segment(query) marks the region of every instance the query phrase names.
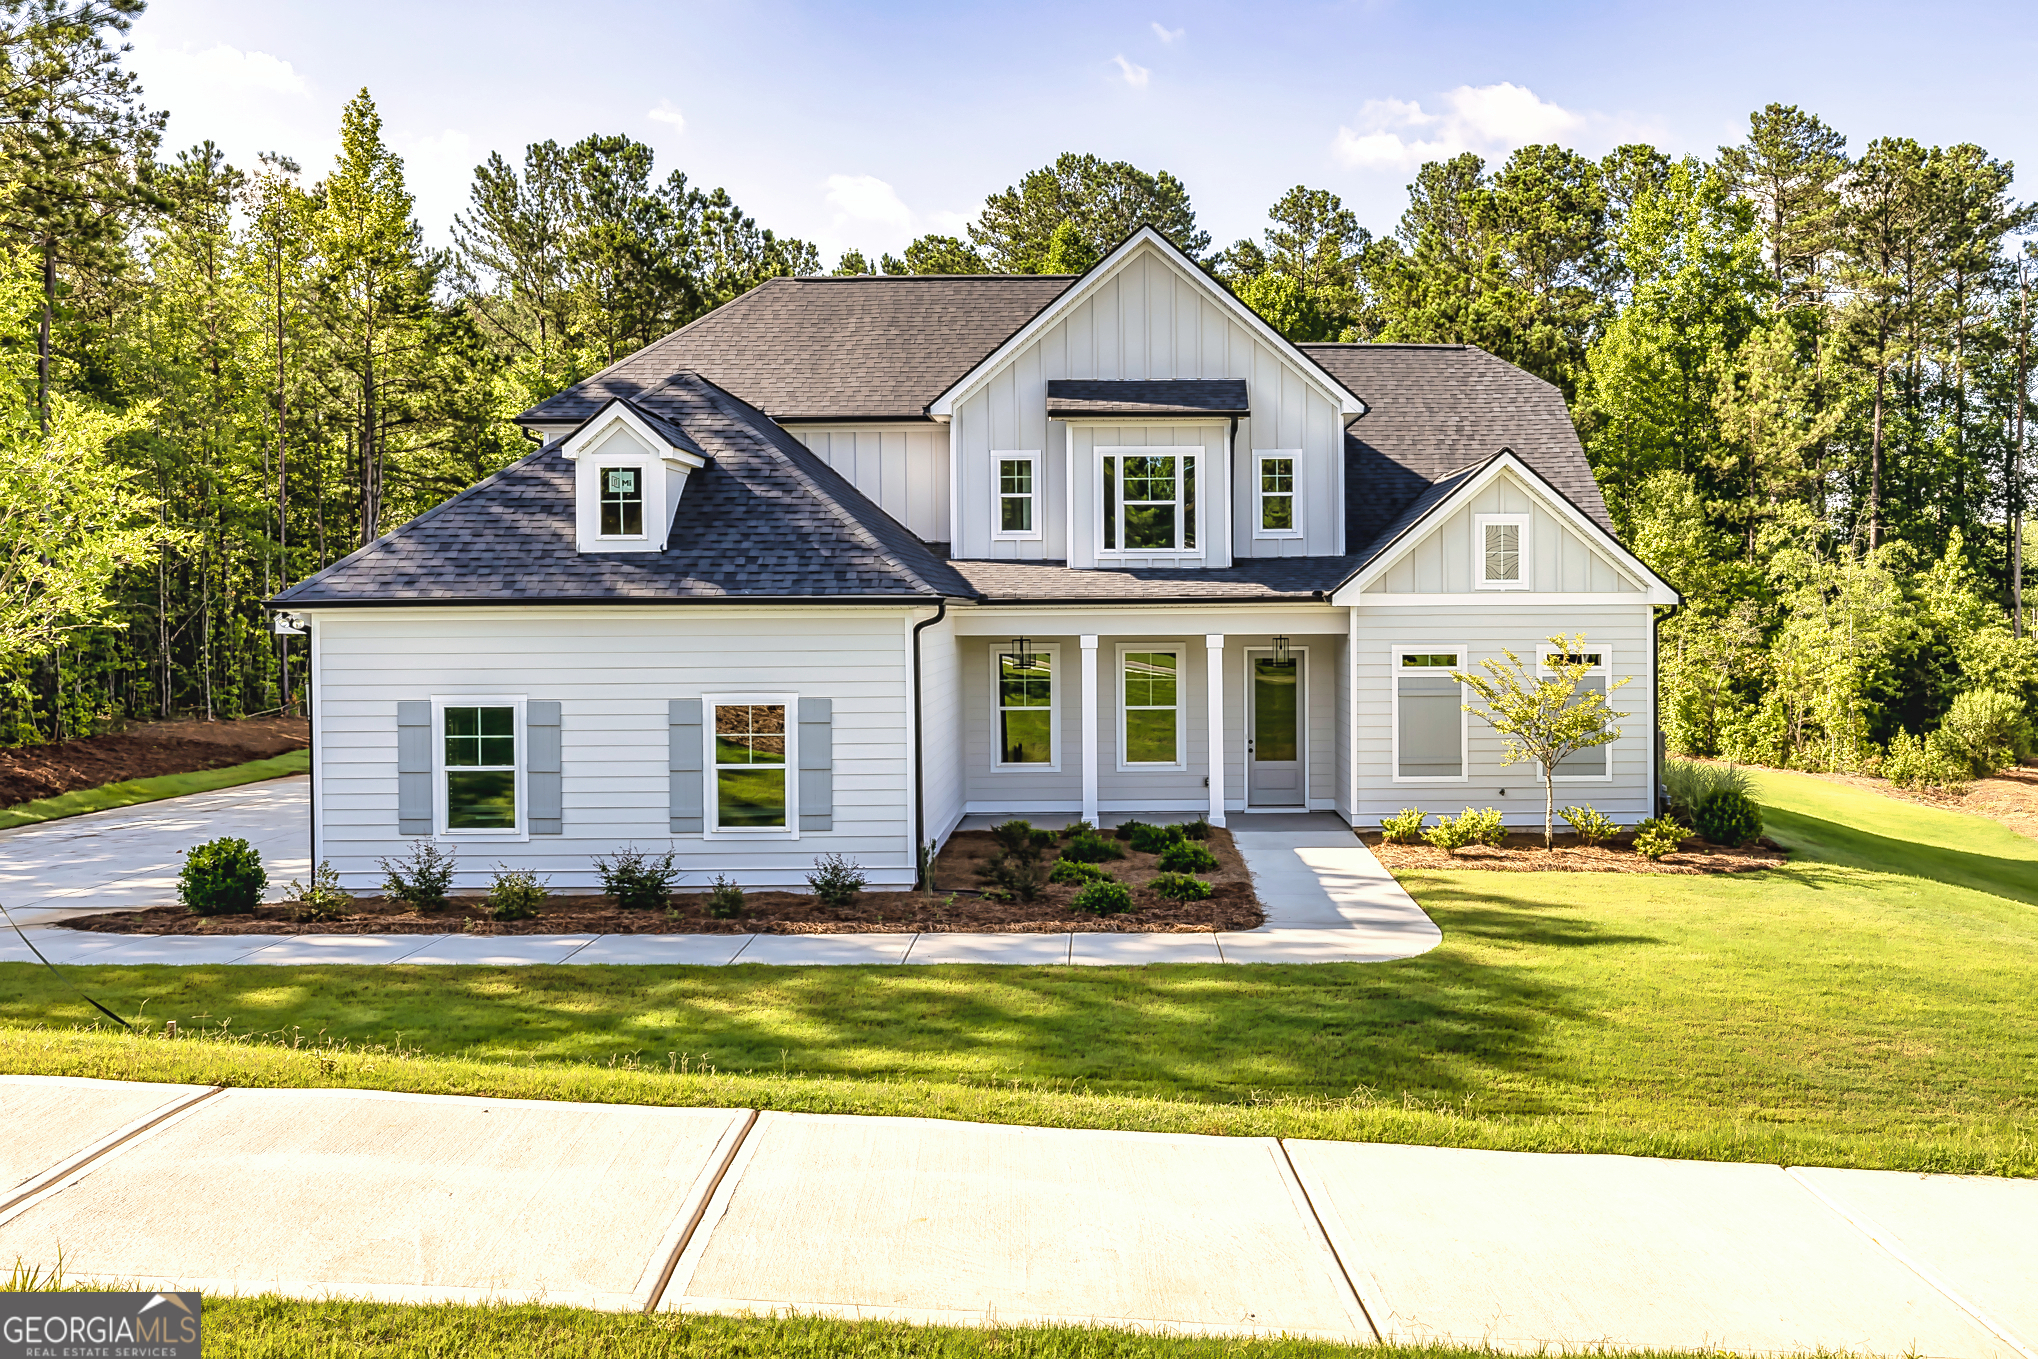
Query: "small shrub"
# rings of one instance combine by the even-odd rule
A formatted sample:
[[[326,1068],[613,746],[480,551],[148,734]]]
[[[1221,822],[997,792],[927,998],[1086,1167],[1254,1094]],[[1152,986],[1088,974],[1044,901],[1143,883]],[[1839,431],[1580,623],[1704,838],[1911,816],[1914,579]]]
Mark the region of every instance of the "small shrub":
[[[1186,842],[1186,834],[1181,825],[1142,825],[1131,836],[1127,837],[1130,847],[1136,852],[1156,854],[1164,852],[1169,846]]]
[[[378,864],[385,874],[382,895],[420,913],[431,914],[447,909],[449,892],[455,872],[456,856],[450,848],[442,848],[430,839],[420,839],[413,842],[410,855],[402,860],[379,859]]]
[[[1130,890],[1122,883],[1109,880],[1099,880],[1087,884],[1071,899],[1070,907],[1075,910],[1098,915],[1121,913],[1132,909],[1133,902]]]
[[[633,845],[617,852],[611,858],[596,857],[593,862],[601,881],[603,892],[624,909],[645,910],[669,907],[671,891],[682,874],[675,864],[675,853],[669,850],[654,859]]]
[[[1692,832],[1671,817],[1651,817],[1637,826],[1634,841],[1634,850],[1639,856],[1654,861],[1676,852]]]
[[[1425,814],[1416,808],[1405,808],[1396,814],[1383,818],[1380,824],[1384,840],[1393,844],[1412,844],[1422,837]]]
[[[1063,847],[1060,857],[1064,860],[1093,863],[1123,859],[1126,853],[1118,844],[1098,834],[1088,833],[1073,838]]]
[[[1927,738],[1919,738],[1899,729],[1891,738],[1883,762],[1883,774],[1897,787],[1922,791],[1933,789],[1953,795],[1965,790],[1965,766],[1960,756],[1948,748],[1951,742],[1942,732],[1936,732]]]
[[[1468,808],[1459,819],[1467,825],[1471,842],[1491,847],[1504,847],[1508,834],[1502,814],[1495,808],[1489,807],[1478,812]]]
[[[1006,854],[1035,854],[1054,845],[1056,838],[1055,831],[1033,828],[1030,823],[1022,819],[1014,819],[991,828],[991,833]]]
[[[1066,840],[1083,834],[1094,833],[1096,828],[1090,821],[1080,819],[1071,822],[1060,830],[1059,834],[1060,838]]]
[[[814,893],[824,905],[832,907],[847,906],[866,886],[867,876],[855,861],[840,854],[829,853],[815,859],[815,871],[807,875],[807,880]]]
[[[1212,887],[1202,880],[1184,873],[1170,872],[1159,874],[1146,885],[1158,895],[1171,900],[1182,901],[1207,899],[1212,893]]]
[[[329,861],[322,861],[313,872],[311,885],[307,886],[293,880],[289,885],[285,898],[291,920],[301,922],[316,922],[340,919],[351,913],[353,902],[352,896],[340,886],[337,873]]]
[[[1163,872],[1170,873],[1214,872],[1220,867],[1218,857],[1206,846],[1197,842],[1184,840],[1168,846],[1159,857],[1158,866]]]
[[[1661,779],[1673,813],[1689,822],[1699,806],[1716,793],[1729,790],[1752,797],[1753,785],[1746,771],[1735,765],[1705,764],[1687,760],[1670,759],[1663,764]]]
[[[725,876],[716,876],[704,902],[706,914],[712,919],[734,919],[741,915],[745,907],[745,894],[740,886]]]
[[[1562,808],[1559,814],[1571,827],[1583,844],[1589,847],[1597,846],[1614,837],[1619,832],[1619,825],[1610,818],[1587,805]]]
[[[1029,851],[1024,853],[1012,852],[1002,853],[978,871],[980,879],[991,883],[1020,901],[1030,902],[1036,899],[1041,889],[1050,879],[1049,867],[1035,854]]]
[[[511,870],[499,863],[485,898],[485,911],[495,921],[509,921],[531,919],[538,915],[547,895],[544,881],[528,870]]]
[[[2016,740],[2023,717],[2023,704],[2016,696],[1991,689],[1980,689],[1958,694],[1943,717],[1939,735],[1948,753],[1966,764],[1966,772],[1976,777],[1990,777],[2014,762]]]
[[[1094,881],[1115,881],[1113,875],[1096,865],[1062,858],[1055,866],[1048,879],[1051,883],[1067,885],[1078,885]]]
[[[1148,828],[1147,824],[1136,820],[1129,820],[1119,823],[1113,833],[1118,840],[1125,841],[1131,840],[1140,830]]]
[[[1199,818],[1193,821],[1183,824],[1180,828],[1187,839],[1194,841],[1206,841],[1211,838],[1212,827],[1206,819]]]
[[[253,912],[268,882],[257,851],[243,838],[219,838],[188,850],[179,878],[179,897],[194,914],[205,916]]]
[[[1729,789],[1716,792],[1698,807],[1694,817],[1696,829],[1708,842],[1723,846],[1738,846],[1750,843],[1763,832],[1763,818],[1759,805],[1747,796]]]
[[[1476,813],[1469,806],[1457,819],[1439,813],[1437,824],[1423,831],[1423,838],[1432,845],[1454,855],[1458,849],[1473,843],[1476,826],[1468,819],[1476,817]]]

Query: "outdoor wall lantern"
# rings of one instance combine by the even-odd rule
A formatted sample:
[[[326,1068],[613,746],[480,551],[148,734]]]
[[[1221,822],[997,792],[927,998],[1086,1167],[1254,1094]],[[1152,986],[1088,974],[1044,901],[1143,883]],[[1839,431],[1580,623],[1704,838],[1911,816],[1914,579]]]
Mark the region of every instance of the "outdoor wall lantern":
[[[1282,635],[1277,635],[1272,638],[1273,659],[1276,664],[1285,664],[1290,660],[1289,637]]]
[[[1030,639],[1023,637],[1015,637],[1012,642],[1012,655],[1014,668],[1023,670],[1033,668],[1035,661],[1035,655],[1030,646]]]

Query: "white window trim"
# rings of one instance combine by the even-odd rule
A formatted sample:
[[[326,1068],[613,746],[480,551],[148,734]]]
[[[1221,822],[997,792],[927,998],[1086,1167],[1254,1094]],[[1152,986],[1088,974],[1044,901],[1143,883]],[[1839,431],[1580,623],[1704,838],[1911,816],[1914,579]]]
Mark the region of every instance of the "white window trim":
[[[1614,782],[1614,749],[1617,742],[1610,742],[1602,748],[1606,751],[1606,773],[1597,775],[1586,775],[1557,773],[1553,779],[1553,783],[1608,784]],[[1603,675],[1607,685],[1606,700],[1612,702],[1612,688],[1615,678],[1613,667],[1613,651],[1611,647],[1589,643],[1582,650],[1586,653],[1597,653],[1601,659],[1600,664],[1587,671],[1587,675]],[[1547,658],[1558,650],[1547,644],[1539,644],[1537,650],[1537,672],[1539,677],[1548,673]],[[1543,766],[1540,761],[1535,761],[1536,777],[1541,779]]]
[[[431,697],[432,715],[434,824],[437,837],[466,841],[522,842],[529,840],[528,793],[529,751],[526,724],[526,695],[435,695]],[[516,825],[509,829],[450,829],[445,756],[444,712],[447,707],[486,707],[507,706],[514,709],[513,727],[516,753],[515,780]]]
[[[1115,758],[1117,772],[1124,773],[1182,772],[1187,770],[1188,719],[1191,708],[1188,695],[1187,646],[1181,641],[1118,642],[1114,647],[1113,690],[1112,704],[1115,711],[1117,736]],[[1176,759],[1171,763],[1147,762],[1136,763],[1127,761],[1127,709],[1125,701],[1125,658],[1128,654],[1166,652],[1174,654],[1177,660]]]
[[[650,543],[654,509],[651,488],[653,474],[663,476],[662,464],[649,455],[617,454],[613,456],[593,458],[595,496],[594,517],[595,539],[603,543]],[[601,532],[601,497],[605,472],[612,470],[637,470],[641,521],[644,531],[637,534],[609,534]]]
[[[1040,450],[992,450],[990,467],[992,486],[991,509],[991,535],[994,541],[1034,541],[1044,538],[1045,499],[1042,482],[1044,463]],[[1002,505],[1005,494],[1002,490],[1002,462],[1024,460],[1032,466],[1032,530],[1022,532],[1002,530]]]
[[[1390,701],[1390,782],[1396,784],[1436,786],[1463,784],[1471,781],[1471,752],[1469,746],[1469,712],[1464,711],[1463,694],[1465,686],[1460,685],[1461,701],[1460,705],[1461,775],[1418,777],[1401,775],[1399,759],[1399,678],[1402,672],[1402,657],[1407,654],[1431,654],[1454,653],[1458,659],[1453,669],[1466,673],[1470,648],[1464,644],[1432,643],[1391,646],[1389,675]]]
[[[703,839],[792,841],[799,840],[799,807],[798,694],[782,693],[710,693],[702,695],[703,765]],[[786,827],[719,827],[718,819],[717,773],[715,755],[715,708],[736,705],[782,705],[786,712],[786,788],[787,806]]]
[[[1097,558],[1106,560],[1144,559],[1203,560],[1208,553],[1207,513],[1210,491],[1203,464],[1206,451],[1202,446],[1158,446],[1100,446],[1093,449],[1092,496],[1096,508],[1093,518]],[[1198,487],[1193,524],[1183,523],[1185,529],[1192,527],[1199,546],[1189,549],[1146,549],[1106,548],[1104,530],[1103,462],[1106,457],[1124,458],[1128,456],[1172,456],[1195,462],[1194,475]],[[1124,540],[1123,507],[1123,470],[1120,466],[1118,480],[1116,539],[1122,544]],[[1177,494],[1181,494],[1181,481],[1178,473]],[[1137,768],[1159,768],[1141,765]]]
[[[990,703],[993,748],[992,771],[1003,773],[1059,773],[1061,769],[1062,727],[1061,722],[1062,700],[1065,676],[1060,659],[1062,649],[1060,643],[1046,643],[1030,649],[1050,657],[1051,679],[1049,711],[1051,760],[1046,763],[1005,763],[1001,758],[1003,747],[1001,729],[1000,656],[1013,652],[1008,640],[992,644],[988,651]]]
[[[1473,515],[1472,554],[1472,581],[1475,589],[1492,590],[1529,590],[1532,584],[1531,533],[1531,515],[1526,513],[1496,513]],[[1518,526],[1518,544],[1519,578],[1514,581],[1495,581],[1485,577],[1485,531],[1488,525],[1510,525]]]
[[[1253,517],[1253,538],[1258,539],[1299,539],[1305,536],[1300,508],[1300,482],[1302,477],[1303,451],[1299,449],[1254,450],[1252,467],[1253,483],[1252,511]],[[1290,460],[1292,489],[1289,494],[1292,528],[1285,530],[1271,530],[1264,528],[1264,487],[1263,464],[1270,457]]]

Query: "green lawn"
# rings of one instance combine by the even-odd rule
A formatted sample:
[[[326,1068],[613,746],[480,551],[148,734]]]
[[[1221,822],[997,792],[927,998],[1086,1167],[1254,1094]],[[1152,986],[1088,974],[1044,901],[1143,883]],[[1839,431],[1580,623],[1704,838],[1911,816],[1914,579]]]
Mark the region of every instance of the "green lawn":
[[[0,830],[88,813],[309,772],[309,751],[297,750],[275,757],[218,769],[124,781],[18,804],[0,810]]]
[[[2038,1175],[2037,909],[2007,895],[1808,857],[1779,870],[1725,877],[1435,872],[1405,878],[1445,933],[1434,952],[1395,964],[1292,966],[814,968],[70,967],[66,973],[119,1013],[180,1026],[177,1042],[93,1032],[94,1012],[46,971],[23,964],[0,965],[0,1069],[275,1085],[346,1085],[523,1096],[930,1115],[1049,1125],[1193,1130]],[[1864,859],[1895,843],[1901,864],[1973,873],[2023,852],[1932,811],[1815,780],[1763,776],[1779,836],[1793,839],[1808,821],[1835,827],[1803,850]]]

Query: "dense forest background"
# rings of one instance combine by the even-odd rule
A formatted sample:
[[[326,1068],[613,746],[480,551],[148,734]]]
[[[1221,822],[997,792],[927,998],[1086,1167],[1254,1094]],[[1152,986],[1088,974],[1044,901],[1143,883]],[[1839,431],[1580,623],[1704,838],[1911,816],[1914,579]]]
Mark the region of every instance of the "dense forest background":
[[[923,236],[898,256],[845,253],[832,273],[1077,272],[1150,221],[1291,338],[1477,343],[1563,391],[1614,516],[1630,544],[1686,595],[1662,624],[1664,721],[1673,750],[1817,769],[1894,769],[1929,783],[2032,747],[2038,659],[2020,573],[2029,513],[2034,209],[2011,197],[2012,167],[1981,149],[1883,138],[1858,148],[1810,113],[1775,104],[1752,115],[1747,140],[1702,160],[1629,144],[1597,160],[1556,145],[1526,146],[1495,167],[1470,154],[1421,167],[1394,230],[1375,236],[1330,191],[1297,186],[1271,207],[1264,236],[1214,250],[1182,183],[1167,173],[1070,153],[987,199],[964,238]],[[770,277],[824,271],[814,246],[761,228],[721,191],[657,172],[650,148],[617,135],[541,143],[479,165],[448,250],[429,249],[367,90],[339,111],[342,150],[332,166],[302,168],[281,151],[234,167],[209,142],[168,153],[122,43],[141,1],[0,0],[0,744],[48,740],[162,715],[236,716],[302,707],[302,642],[271,635],[259,601],[532,449],[509,417]]]

